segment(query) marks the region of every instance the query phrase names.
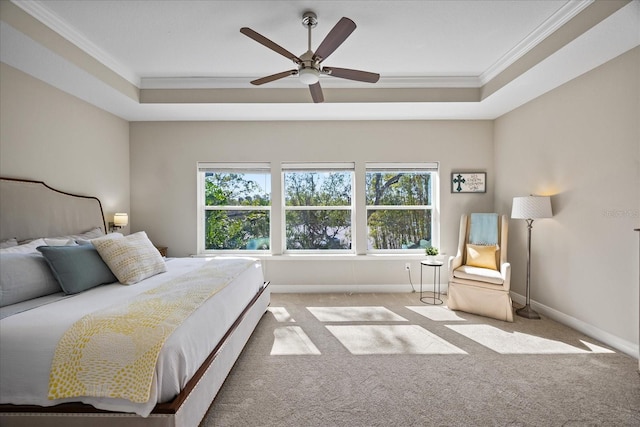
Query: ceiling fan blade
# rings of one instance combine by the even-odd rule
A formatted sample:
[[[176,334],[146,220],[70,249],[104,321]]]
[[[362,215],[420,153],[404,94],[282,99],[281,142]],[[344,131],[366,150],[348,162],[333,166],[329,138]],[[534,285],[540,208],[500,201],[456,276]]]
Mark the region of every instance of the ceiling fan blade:
[[[323,72],[332,76],[352,80],[366,82],[371,83],[375,83],[379,80],[380,76],[379,74],[375,73],[351,69],[340,68],[330,67],[323,67]]]
[[[324,60],[337,49],[356,28],[356,24],[349,18],[343,17],[340,20],[327,35],[315,52],[313,56],[314,60],[321,62]]]
[[[274,42],[265,37],[258,33],[247,27],[240,28],[241,33],[247,36],[270,49],[292,60],[295,63],[300,65],[301,61],[298,57]]]
[[[319,82],[316,83],[311,85],[309,85],[310,92],[314,103],[320,103],[324,102],[324,98],[323,94],[322,89]]]
[[[251,81],[250,83],[254,85],[260,85],[274,81],[283,78],[293,75],[295,75],[299,72],[296,70],[290,70],[286,71],[271,75],[267,76]]]

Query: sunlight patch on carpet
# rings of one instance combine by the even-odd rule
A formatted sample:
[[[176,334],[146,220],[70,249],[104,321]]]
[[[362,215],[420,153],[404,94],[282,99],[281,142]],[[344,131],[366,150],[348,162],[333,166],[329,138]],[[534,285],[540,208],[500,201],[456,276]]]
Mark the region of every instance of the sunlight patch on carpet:
[[[272,313],[277,322],[295,322],[295,321],[284,307],[268,307],[267,310],[268,311]]]
[[[359,355],[386,354],[467,354],[466,352],[451,344],[421,327],[416,325],[327,325],[326,327],[352,354]]]
[[[592,353],[615,353],[615,351],[600,346],[592,343],[587,342],[583,340],[580,340],[581,343],[590,349]]]
[[[447,327],[464,336],[500,354],[572,354],[605,353],[613,353],[613,351],[592,344],[588,344],[583,341],[576,341],[576,345],[584,346],[583,348],[567,343],[520,332],[510,332],[488,325],[447,325]]]
[[[451,310],[446,307],[438,306],[426,306],[406,306],[406,308],[415,312],[425,317],[435,321],[466,321],[466,319],[462,318],[455,312]]]
[[[384,307],[306,307],[320,322],[339,322],[362,321],[406,321],[408,320],[396,314],[390,310]]]
[[[300,326],[287,326],[285,327],[279,327],[274,330],[274,341],[270,355],[319,355],[321,354],[317,347],[313,343],[302,329]]]

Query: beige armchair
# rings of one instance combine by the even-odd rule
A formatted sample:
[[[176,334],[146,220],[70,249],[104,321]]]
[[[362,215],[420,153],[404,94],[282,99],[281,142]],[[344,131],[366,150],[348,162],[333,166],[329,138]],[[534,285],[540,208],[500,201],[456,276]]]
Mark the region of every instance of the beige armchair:
[[[458,310],[511,322],[513,321],[513,310],[510,295],[510,281],[511,267],[507,260],[508,219],[506,215],[479,214],[476,219],[482,218],[486,220],[497,221],[497,239],[492,242],[470,242],[472,215],[478,214],[462,215],[460,223],[460,230],[458,248],[456,256],[449,259],[448,266],[449,273],[447,304],[450,309]],[[475,230],[472,237],[477,238],[478,234]]]

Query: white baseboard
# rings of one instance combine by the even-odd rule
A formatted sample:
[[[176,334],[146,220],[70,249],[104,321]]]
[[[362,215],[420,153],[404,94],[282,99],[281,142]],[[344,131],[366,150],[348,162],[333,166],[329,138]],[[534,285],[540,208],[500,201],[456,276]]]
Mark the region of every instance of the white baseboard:
[[[363,284],[349,285],[335,284],[337,285],[276,285],[272,283],[270,286],[272,293],[406,293],[411,293],[414,289],[417,294],[420,290],[420,284],[413,284],[413,290],[411,284],[392,284],[370,285]],[[423,291],[433,291],[433,284],[423,284]],[[441,293],[446,294],[447,288],[447,284],[440,284]]]
[[[541,314],[546,316],[556,321],[572,328],[604,343],[634,358],[639,359],[640,350],[640,346],[629,341],[623,339],[600,329],[592,325],[575,318],[567,315],[559,311],[532,300],[530,300],[530,304],[533,309]],[[511,292],[512,300],[523,305],[526,303],[526,298],[522,295]]]

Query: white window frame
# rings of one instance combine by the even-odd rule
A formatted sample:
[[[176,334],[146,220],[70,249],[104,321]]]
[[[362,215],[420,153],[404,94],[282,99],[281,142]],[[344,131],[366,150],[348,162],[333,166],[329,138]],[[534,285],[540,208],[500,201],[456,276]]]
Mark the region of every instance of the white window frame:
[[[312,254],[316,255],[325,254],[354,254],[356,250],[356,230],[357,226],[356,222],[355,181],[355,162],[329,162],[325,163],[309,162],[301,163],[283,163],[281,174],[281,187],[282,191],[281,198],[282,202],[281,209],[282,250],[284,254]],[[350,210],[351,245],[351,249],[290,249],[286,247],[287,243],[286,236],[286,212],[295,210]],[[286,206],[286,199],[285,176],[286,172],[318,172],[322,173],[331,171],[342,172],[349,172],[351,175],[351,204],[339,206]]]
[[[440,242],[440,217],[439,210],[440,203],[439,166],[439,162],[405,163],[407,162],[387,163],[381,163],[367,162],[365,165],[365,182],[367,173],[371,171],[404,171],[427,172],[431,174],[431,205],[365,205],[365,213],[372,209],[379,210],[431,210],[431,246],[439,248]],[[414,249],[369,249],[368,245],[369,235],[369,228],[366,213],[365,215],[365,223],[363,227],[365,229],[367,245],[366,250],[366,254],[424,254],[424,249],[420,248]]]
[[[272,223],[273,219],[272,214],[272,209],[273,199],[272,194],[273,182],[271,182],[271,188],[268,189],[271,196],[271,205],[267,206],[205,206],[205,177],[207,172],[224,173],[263,173],[271,175],[271,164],[267,162],[197,162],[197,169],[197,254],[233,254],[256,255],[267,255],[272,253],[273,247],[272,231],[273,229]],[[249,211],[264,210],[269,212],[270,231],[269,236],[270,243],[269,250],[249,250],[227,249],[205,249],[205,212],[209,210],[224,210]]]

